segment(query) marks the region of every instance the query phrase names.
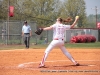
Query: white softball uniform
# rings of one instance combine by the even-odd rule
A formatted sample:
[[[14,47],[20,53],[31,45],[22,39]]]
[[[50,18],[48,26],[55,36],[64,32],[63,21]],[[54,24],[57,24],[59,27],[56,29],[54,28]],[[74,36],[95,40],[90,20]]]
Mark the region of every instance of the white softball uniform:
[[[46,59],[47,58],[50,51],[56,46],[58,46],[60,48],[64,55],[68,57],[68,59],[70,59],[74,64],[75,62],[75,61],[71,55],[66,49],[64,45],[64,34],[67,29],[70,29],[70,25],[65,25],[57,23],[53,25],[52,24],[53,30],[53,39],[51,43],[49,45],[45,51],[44,57],[43,58],[41,62],[41,66],[42,64],[43,66]]]

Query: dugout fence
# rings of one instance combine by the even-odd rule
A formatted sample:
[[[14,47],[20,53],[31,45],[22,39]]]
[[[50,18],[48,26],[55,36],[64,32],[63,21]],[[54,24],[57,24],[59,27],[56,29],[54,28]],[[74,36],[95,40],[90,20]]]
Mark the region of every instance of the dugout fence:
[[[22,25],[23,27],[23,21],[10,21],[9,24],[9,30],[8,29],[7,22],[5,21],[0,21],[0,44],[23,44],[23,37],[21,35]],[[37,29],[37,24],[38,23],[34,22],[31,21],[27,23],[31,26],[32,30],[32,37],[30,39],[30,44],[46,44],[50,42],[51,42],[53,34],[53,31],[52,30],[46,31],[44,31],[41,35],[37,35],[33,32]],[[100,39],[100,30],[91,28],[92,29],[87,28],[89,29],[74,29],[66,30],[65,35],[65,42],[70,42],[71,38],[72,37],[78,35],[82,35],[87,34],[92,35],[96,37],[96,41],[99,41]],[[8,32],[9,31],[9,35]]]

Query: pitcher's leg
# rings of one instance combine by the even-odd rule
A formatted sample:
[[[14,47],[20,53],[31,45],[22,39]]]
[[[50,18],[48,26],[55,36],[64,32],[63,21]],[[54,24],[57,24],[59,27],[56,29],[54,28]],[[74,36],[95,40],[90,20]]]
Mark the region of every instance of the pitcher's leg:
[[[40,67],[43,66],[44,66],[44,64],[47,58],[49,53],[53,48],[53,46],[51,45],[49,45],[46,50],[42,59],[41,64],[40,62]]]
[[[40,69],[43,65],[44,67],[44,64],[48,56],[48,55],[50,52],[55,46],[56,45],[52,45],[55,43],[51,42],[50,44],[46,49],[43,57],[39,67]]]
[[[66,49],[64,46],[61,46],[60,48],[65,56],[69,58],[68,59],[72,61],[74,64],[78,66],[80,64],[78,63],[77,63],[71,55]]]

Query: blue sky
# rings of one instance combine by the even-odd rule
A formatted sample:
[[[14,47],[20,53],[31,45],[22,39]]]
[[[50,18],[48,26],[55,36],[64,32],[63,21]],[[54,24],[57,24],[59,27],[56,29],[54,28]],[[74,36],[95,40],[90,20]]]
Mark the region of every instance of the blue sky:
[[[98,9],[99,7],[98,12],[99,15],[100,13],[100,0],[84,0],[86,4],[86,11],[87,15],[94,14],[95,16],[96,13],[94,9],[96,8],[95,7],[96,5]],[[65,0],[60,0],[63,1]],[[93,9],[91,9],[92,7]]]
[[[95,9],[94,11],[96,5],[98,9],[98,14],[100,14],[100,0],[84,0],[86,3],[86,11],[87,15],[92,14],[96,14]]]

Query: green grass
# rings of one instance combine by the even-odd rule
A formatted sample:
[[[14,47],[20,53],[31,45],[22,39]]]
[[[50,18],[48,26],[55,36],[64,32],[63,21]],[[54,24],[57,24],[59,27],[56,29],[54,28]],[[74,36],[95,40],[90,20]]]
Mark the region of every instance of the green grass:
[[[68,48],[96,48],[100,49],[100,42],[96,42],[94,43],[65,43],[65,47]],[[20,49],[25,49],[25,45],[1,45],[0,48],[0,50],[7,50]],[[38,44],[36,45],[30,45],[30,48],[35,49],[43,49],[41,48],[45,49],[48,45],[49,44]]]
[[[100,42],[96,42],[94,43],[71,43],[65,44],[66,47],[71,48],[100,48]]]

